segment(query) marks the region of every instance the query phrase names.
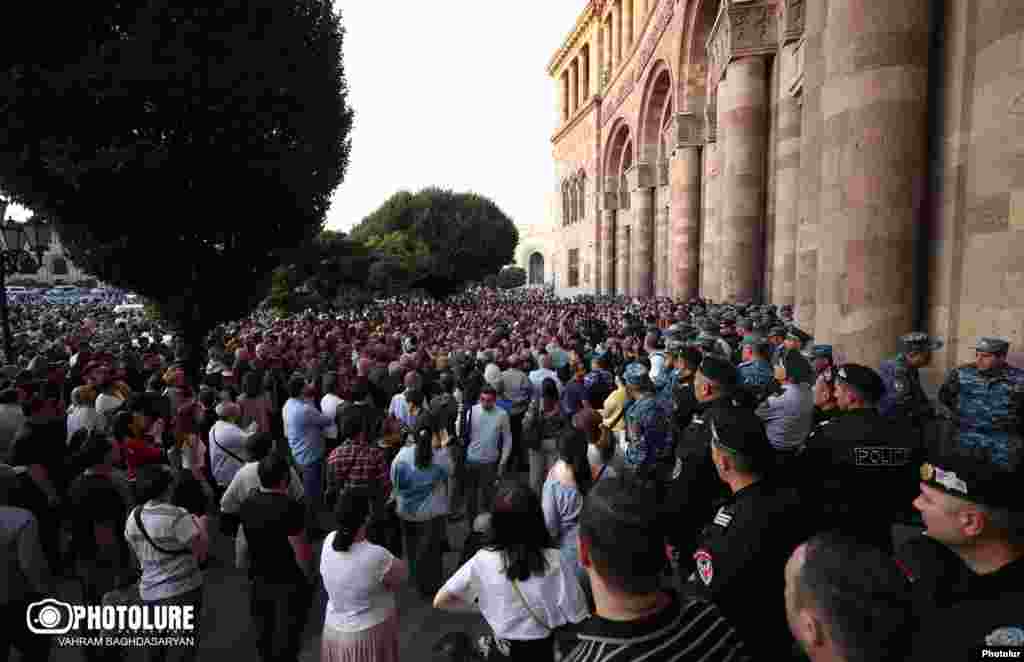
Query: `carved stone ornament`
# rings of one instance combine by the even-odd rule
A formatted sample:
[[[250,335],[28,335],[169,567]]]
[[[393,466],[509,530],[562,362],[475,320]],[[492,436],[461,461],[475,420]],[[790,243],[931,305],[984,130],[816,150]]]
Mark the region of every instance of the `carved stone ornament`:
[[[698,146],[704,143],[704,120],[693,113],[676,113],[673,118],[675,131],[673,147],[683,147]]]
[[[778,6],[779,16],[778,23],[779,45],[783,46],[800,38],[804,30],[804,0],[782,0]]]
[[[637,79],[641,78],[657,47],[665,31],[672,21],[675,9],[675,2],[672,0],[668,0],[657,17],[654,26],[640,51],[636,73]]]
[[[632,191],[652,187],[656,185],[656,174],[655,169],[651,164],[645,163],[639,163],[626,170],[625,175],[627,182],[627,190]]]
[[[725,76],[728,64],[733,60],[745,57],[775,53],[778,47],[777,12],[774,3],[764,0],[753,2],[738,3],[734,0],[728,0],[724,2],[717,18],[707,45],[711,81],[714,85]]]
[[[704,123],[704,138],[706,143],[715,143],[717,140],[717,95],[716,90],[712,90],[710,94],[706,97]]]

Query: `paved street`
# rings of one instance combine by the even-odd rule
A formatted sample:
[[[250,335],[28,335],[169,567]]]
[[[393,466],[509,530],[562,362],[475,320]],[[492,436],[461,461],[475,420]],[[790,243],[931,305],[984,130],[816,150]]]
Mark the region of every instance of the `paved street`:
[[[232,542],[218,535],[213,540],[213,557],[205,575],[206,602],[200,660],[204,662],[222,662],[226,653],[235,660],[258,660],[253,637],[249,629],[248,582],[244,572],[234,568]],[[430,659],[432,644],[445,632],[459,630],[485,631],[481,617],[472,615],[456,615],[438,611],[420,597],[411,585],[406,585],[398,596],[400,619],[400,654],[402,659],[413,662]],[[315,600],[304,637],[300,662],[314,662],[320,659],[319,648],[326,598],[322,592]],[[74,580],[63,580],[60,586],[58,598],[74,603],[81,601],[80,590]],[[78,662],[85,659],[80,650],[59,648],[50,658],[58,662]],[[467,530],[464,521],[449,525],[449,538],[453,547],[461,546]],[[455,571],[460,552],[455,551],[445,555],[445,568],[448,575]],[[138,653],[130,652],[126,660],[141,659]],[[318,568],[320,544],[315,547]],[[22,660],[15,652],[12,660]],[[329,526],[329,517],[322,523]]]

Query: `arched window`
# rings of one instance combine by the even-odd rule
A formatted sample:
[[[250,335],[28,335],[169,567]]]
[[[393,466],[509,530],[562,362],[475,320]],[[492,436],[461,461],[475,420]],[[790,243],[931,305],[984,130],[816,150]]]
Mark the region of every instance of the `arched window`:
[[[576,224],[576,217],[577,206],[576,201],[576,190],[575,179],[571,179],[569,184],[570,206],[570,224]]]
[[[585,218],[586,214],[586,178],[585,174],[581,173],[579,179],[579,215],[581,220]]]
[[[569,191],[568,184],[563,181],[562,184],[562,225],[569,225]]]
[[[65,259],[60,257],[55,257],[51,263],[51,270],[54,275],[64,275],[68,274],[68,269],[67,264]]]
[[[529,285],[541,285],[544,281],[544,257],[538,252],[534,252],[529,259]]]

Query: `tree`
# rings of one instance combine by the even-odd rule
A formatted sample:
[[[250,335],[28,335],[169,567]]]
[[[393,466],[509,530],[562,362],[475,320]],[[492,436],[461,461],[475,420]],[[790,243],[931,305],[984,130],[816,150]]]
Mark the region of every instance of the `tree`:
[[[188,346],[197,349],[215,324],[245,315],[268,291],[272,272],[287,251],[320,234],[332,192],[343,178],[348,164],[353,113],[349,107],[341,54],[343,28],[330,0],[212,0],[195,4],[166,0],[94,0],[62,6],[59,21],[48,3],[20,3],[5,15],[5,26],[22,34],[48,35],[0,53],[0,89],[4,118],[0,128],[0,187],[15,201],[53,220],[73,263],[102,280],[139,293],[156,302],[162,314],[179,328]],[[192,351],[192,371],[198,372],[199,352]]]
[[[271,307],[284,312],[297,312],[321,302],[335,301],[344,294],[350,299],[350,289],[365,288],[370,266],[381,258],[365,246],[348,238],[344,233],[325,230],[319,236],[287,255],[284,263],[274,271],[269,302]],[[303,289],[308,291],[309,295],[299,293]]]
[[[377,247],[413,267],[417,278],[448,284],[440,290],[450,289],[451,284],[482,280],[487,274],[496,274],[501,266],[512,261],[518,240],[518,232],[513,223],[496,204],[487,198],[473,193],[458,193],[438,188],[426,188],[414,194],[404,191],[396,193],[352,230],[351,238]],[[397,243],[405,252],[394,253],[389,249]],[[417,250],[420,241],[426,250]]]
[[[497,284],[500,289],[510,289],[522,286],[526,283],[527,275],[525,270],[517,266],[512,266],[502,269],[497,275]]]

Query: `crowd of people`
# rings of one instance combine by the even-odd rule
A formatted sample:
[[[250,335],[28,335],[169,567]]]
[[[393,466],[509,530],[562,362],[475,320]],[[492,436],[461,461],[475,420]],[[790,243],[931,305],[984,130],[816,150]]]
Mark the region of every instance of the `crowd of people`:
[[[468,659],[592,662],[609,659],[692,660],[851,660],[968,659],[983,647],[1024,646],[1024,505],[1019,486],[1024,418],[1024,371],[1008,364],[1005,339],[980,338],[975,361],[950,371],[935,400],[929,399],[918,375],[942,341],[917,331],[900,338],[902,353],[876,368],[844,361],[796,325],[787,306],[587,296],[561,300],[545,290],[471,290],[443,301],[402,297],[351,308],[283,317],[262,311],[214,330],[202,347],[190,347],[166,325],[140,317],[118,318],[107,305],[14,305],[16,352],[0,370],[0,573],[0,657],[13,646],[27,659],[44,659],[52,641],[24,628],[27,604],[53,594],[55,573],[80,578],[85,602],[209,606],[203,577],[215,538],[232,538],[235,564],[248,572],[250,617],[261,660],[295,660],[316,589],[327,593],[320,658],[334,662],[395,662],[399,656],[396,594],[407,583],[438,609],[480,613],[491,633],[467,646],[445,637],[435,652]],[[146,649],[149,659],[195,659],[196,647]],[[87,659],[111,659],[119,650],[86,648]],[[459,551],[459,568],[448,577],[443,556]],[[459,547],[450,532],[464,524],[468,533]]]

